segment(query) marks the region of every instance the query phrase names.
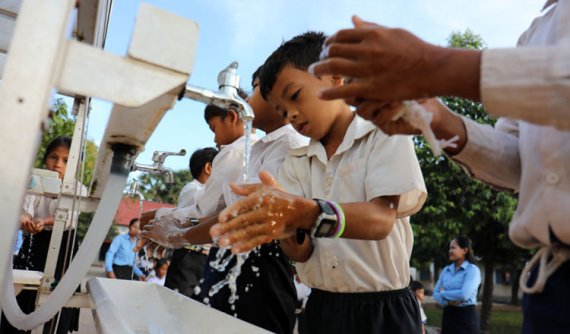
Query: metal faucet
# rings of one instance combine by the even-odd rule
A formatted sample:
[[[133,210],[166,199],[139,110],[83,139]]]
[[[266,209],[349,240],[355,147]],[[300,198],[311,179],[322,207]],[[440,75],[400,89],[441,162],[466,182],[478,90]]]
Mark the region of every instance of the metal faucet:
[[[179,153],[175,152],[155,151],[152,158],[154,164],[150,165],[135,163],[132,166],[131,171],[141,171],[146,172],[152,174],[167,174],[167,183],[174,183],[174,176],[173,171],[169,168],[165,167],[163,164],[168,156],[185,156],[187,150],[181,149]]]
[[[137,198],[141,201],[143,201],[145,200],[144,196],[138,189],[139,185],[137,180],[133,180],[128,191],[123,192],[123,196],[128,197],[133,197]]]
[[[236,108],[238,115],[242,121],[250,121],[254,119],[253,111],[247,102],[238,95],[239,83],[240,79],[237,73],[238,63],[233,61],[231,64],[220,72],[218,76],[219,91],[215,92],[207,89],[190,85],[186,85],[184,97],[188,98],[208,104],[212,104],[223,109]]]

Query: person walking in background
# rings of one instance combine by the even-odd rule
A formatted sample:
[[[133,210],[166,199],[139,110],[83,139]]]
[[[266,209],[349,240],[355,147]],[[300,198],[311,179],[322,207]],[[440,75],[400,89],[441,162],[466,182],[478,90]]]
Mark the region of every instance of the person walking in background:
[[[158,261],[155,267],[155,269],[151,274],[147,281],[147,282],[152,283],[158,284],[164,286],[167,275],[167,274],[169,267],[169,262],[167,259],[163,258]]]
[[[442,271],[434,289],[433,296],[438,303],[443,306],[442,329],[442,334],[450,333],[455,334],[479,334],[479,321],[476,309],[477,296],[478,288],[481,282],[480,269],[476,266],[470,238],[459,236],[451,241],[449,251],[449,258],[453,263],[445,267]]]
[[[137,237],[140,231],[139,218],[132,218],[129,224],[129,233],[116,236],[113,240],[106,254],[105,259],[106,277],[113,279],[120,279],[131,280],[134,276],[140,280],[144,281],[146,278],[140,269],[135,264],[135,257],[136,253],[133,250],[137,242]]]

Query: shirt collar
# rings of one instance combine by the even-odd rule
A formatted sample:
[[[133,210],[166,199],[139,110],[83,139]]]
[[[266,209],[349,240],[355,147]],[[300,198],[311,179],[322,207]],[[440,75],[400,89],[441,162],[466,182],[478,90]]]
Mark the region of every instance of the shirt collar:
[[[460,265],[459,269],[467,270],[468,265],[469,267],[470,262],[467,260],[466,260]],[[455,265],[456,264],[452,263],[446,268],[451,272],[454,272],[455,270]]]
[[[362,138],[371,132],[376,130],[376,126],[372,123],[363,119],[359,116],[355,115],[347,130],[345,135],[335,154],[340,154],[348,150],[353,146],[355,141]],[[311,140],[308,147],[307,156],[317,156],[321,161],[326,162],[326,153],[323,145],[319,141]]]
[[[275,141],[281,137],[286,135],[292,132],[296,134],[296,132],[292,126],[293,125],[287,124],[267,134],[258,141],[260,141],[266,144]]]
[[[225,148],[227,147],[231,147],[236,146],[236,147],[241,145],[242,147],[245,143],[245,135],[242,135],[241,137],[237,139],[233,142],[227,145],[221,145],[220,147],[220,151]],[[251,133],[250,138],[250,139],[252,146],[254,142],[257,141],[257,136],[253,133]]]
[[[548,0],[545,4],[543,8],[542,7],[542,11],[543,11],[549,7],[553,4],[558,2],[558,0]]]

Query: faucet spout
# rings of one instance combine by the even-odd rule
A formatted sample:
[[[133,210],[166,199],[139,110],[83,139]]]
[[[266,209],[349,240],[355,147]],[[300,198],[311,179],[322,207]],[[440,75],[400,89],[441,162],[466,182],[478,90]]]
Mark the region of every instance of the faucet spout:
[[[238,92],[240,79],[237,73],[238,62],[232,62],[231,64],[220,72],[218,76],[218,80],[219,90],[216,92],[203,88],[190,85],[187,85],[184,93],[184,97],[208,104],[212,104],[224,109],[235,108],[239,116],[242,121],[250,121],[254,119],[253,110],[245,100],[239,96]]]
[[[184,156],[187,152],[183,149],[179,152],[175,152],[155,151],[153,154],[153,165],[134,163],[131,168],[131,171],[141,171],[146,172],[152,174],[160,175],[165,174],[167,175],[167,183],[174,183],[174,176],[173,171],[169,168],[164,166],[163,164],[168,156]]]

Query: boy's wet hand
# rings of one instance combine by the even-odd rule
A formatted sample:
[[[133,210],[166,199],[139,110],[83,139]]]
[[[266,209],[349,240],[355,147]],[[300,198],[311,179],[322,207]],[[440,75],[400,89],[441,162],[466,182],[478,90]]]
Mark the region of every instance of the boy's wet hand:
[[[167,248],[179,248],[188,245],[188,242],[184,240],[184,233],[186,230],[180,220],[171,215],[168,215],[152,220],[141,230],[141,238],[147,239]]]

